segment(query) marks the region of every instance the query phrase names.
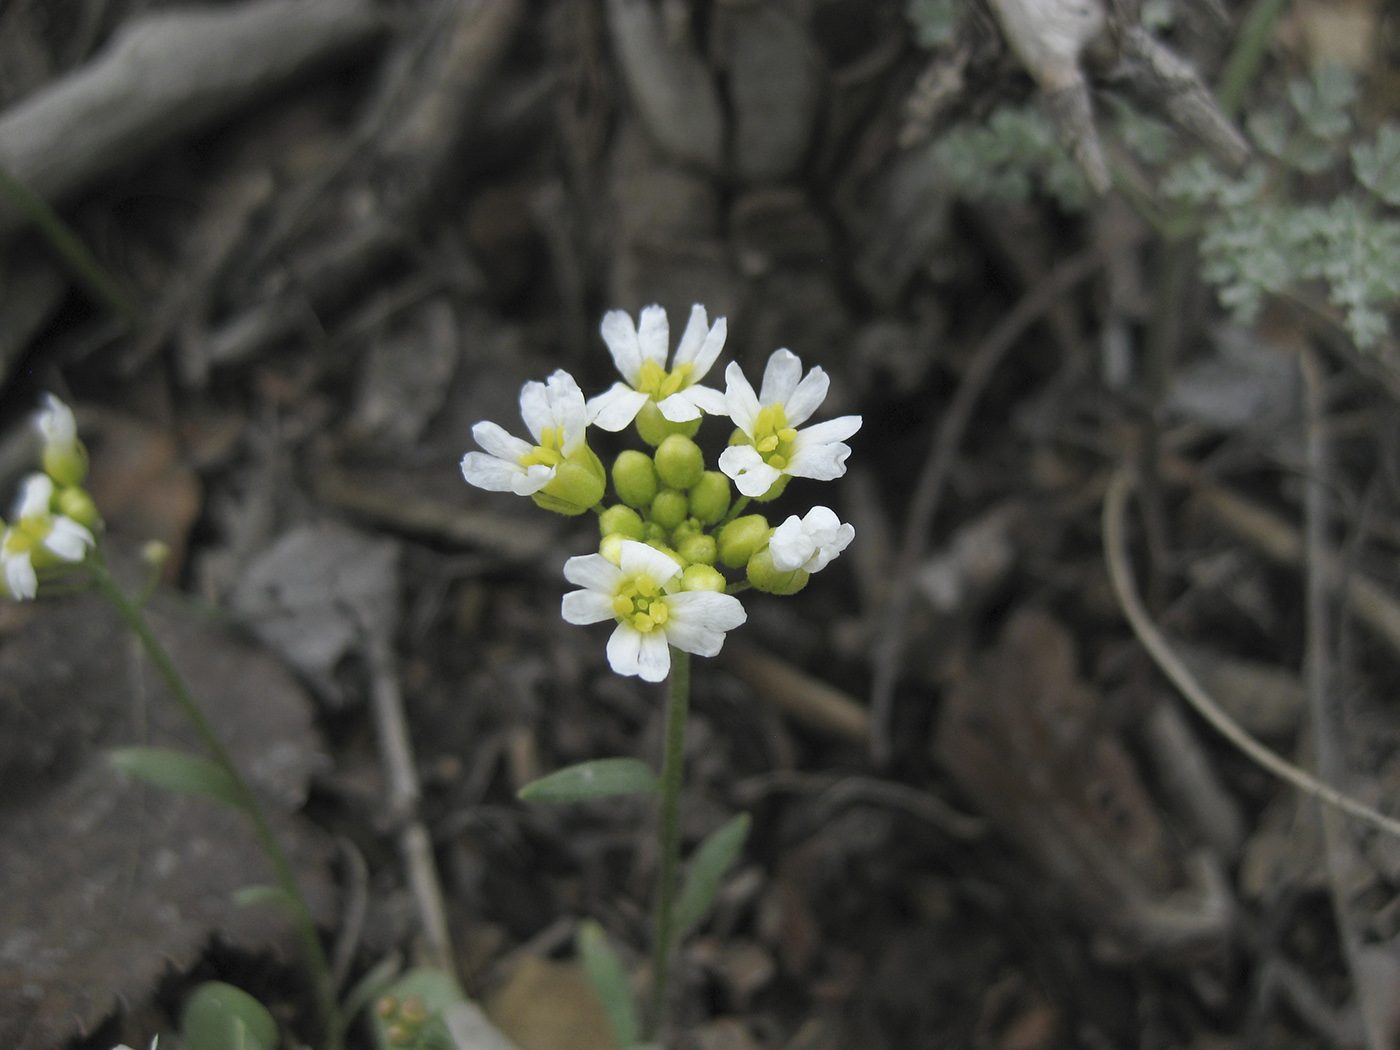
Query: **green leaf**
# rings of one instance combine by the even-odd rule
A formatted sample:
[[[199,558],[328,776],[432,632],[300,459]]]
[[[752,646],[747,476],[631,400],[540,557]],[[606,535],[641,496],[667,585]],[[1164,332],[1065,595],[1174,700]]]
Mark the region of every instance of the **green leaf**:
[[[258,1000],[242,990],[224,982],[210,981],[199,985],[186,1000],[181,1021],[181,1035],[189,1050],[276,1050],[278,1043],[277,1025],[271,1014]]]
[[[748,814],[740,814],[707,837],[694,854],[685,883],[674,910],[674,924],[678,938],[702,919],[713,903],[723,877],[739,856],[752,823]]]
[[[240,810],[245,808],[233,780],[225,770],[210,760],[178,751],[152,747],[129,747],[112,750],[108,757],[113,766],[128,775],[171,791],[207,797]]]
[[[1400,125],[1388,121],[1378,129],[1375,139],[1372,143],[1358,143],[1352,150],[1354,168],[1358,181],[1387,203],[1394,206],[1400,206]]]
[[[576,936],[576,947],[585,970],[601,1001],[620,1050],[632,1050],[637,1044],[640,1037],[640,1023],[630,982],[621,958],[611,946],[603,929],[596,921],[586,920],[580,924]]]
[[[233,897],[235,903],[242,907],[265,903],[275,904],[291,912],[295,912],[297,908],[296,900],[281,887],[263,884],[244,887],[234,892]]]
[[[585,800],[621,795],[647,793],[657,790],[658,780],[651,768],[641,761],[630,758],[613,758],[587,762],[564,768],[532,782],[521,789],[518,796],[523,800],[555,802]]]

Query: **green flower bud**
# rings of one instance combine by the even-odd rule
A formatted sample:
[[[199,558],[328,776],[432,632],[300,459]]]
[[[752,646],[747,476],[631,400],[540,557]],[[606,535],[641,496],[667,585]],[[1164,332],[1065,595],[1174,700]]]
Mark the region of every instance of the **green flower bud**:
[[[772,531],[764,515],[752,514],[735,519],[720,530],[718,537],[718,560],[730,569],[745,566],[757,549],[766,542]]]
[[[655,454],[656,471],[664,485],[679,489],[688,489],[700,481],[705,469],[704,456],[698,445],[688,437],[678,434],[671,434],[660,443]]]
[[[681,574],[680,589],[684,591],[707,590],[724,593],[727,585],[724,576],[710,565],[702,564],[692,564],[685,568]]]
[[[612,478],[614,487],[619,497],[626,505],[641,510],[649,507],[658,490],[658,481],[653,460],[644,453],[636,450],[626,450],[619,454],[613,466]]]
[[[705,525],[713,525],[718,523],[729,509],[731,498],[730,479],[719,471],[706,471],[690,489],[689,493],[691,514]]]
[[[627,538],[618,533],[613,533],[603,537],[599,546],[599,554],[616,566],[620,567],[621,545],[622,541]]]
[[[669,421],[661,414],[656,402],[648,400],[642,407],[635,419],[635,425],[640,438],[649,445],[658,446],[670,435],[677,434],[690,438],[697,432],[701,419],[680,423]]]
[[[626,538],[641,541],[645,535],[645,525],[640,515],[630,507],[619,504],[605,509],[599,517],[600,531],[601,535],[619,534]]]
[[[43,451],[42,460],[42,468],[59,487],[81,485],[88,473],[89,459],[85,446],[80,442],[75,440],[70,444],[63,445],[55,443],[48,444]]]
[[[809,574],[801,569],[784,572],[777,570],[773,563],[769,548],[766,546],[754,553],[747,563],[746,574],[749,581],[757,590],[780,595],[789,595],[800,591],[808,582]]]
[[[677,551],[688,565],[698,563],[712,566],[717,557],[717,543],[714,537],[704,534],[693,534],[677,542]]]
[[[571,455],[556,466],[554,478],[531,498],[544,509],[574,517],[592,509],[601,501],[606,487],[606,472],[601,462],[587,445],[583,444]]]
[[[61,489],[58,493],[56,500],[58,512],[77,522],[90,530],[95,529],[101,519],[93,500],[85,490],[76,486],[69,486]]]
[[[679,545],[683,539],[703,533],[703,528],[695,517],[688,517],[676,526],[671,533],[671,539],[674,545]]]
[[[650,519],[667,530],[674,529],[689,516],[689,503],[684,493],[673,489],[664,489],[653,498],[650,510]]]

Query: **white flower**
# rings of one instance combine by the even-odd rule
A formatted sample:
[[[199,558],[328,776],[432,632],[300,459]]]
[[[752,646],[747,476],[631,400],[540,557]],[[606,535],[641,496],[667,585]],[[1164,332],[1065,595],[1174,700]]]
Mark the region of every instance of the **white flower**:
[[[536,444],[532,445],[487,420],[473,426],[473,437],[487,452],[468,452],[460,465],[466,481],[488,491],[508,491],[531,496],[549,509],[572,514],[587,510],[601,498],[605,484],[605,471],[585,442],[587,411],[582,393],[572,375],[557,369],[544,384],[533,380],[524,384],[520,396],[521,414]]]
[[[35,417],[35,424],[44,440],[46,446],[69,449],[77,442],[77,431],[75,419],[71,409],[53,394],[45,393],[44,398],[44,406]]]
[[[848,546],[854,537],[855,529],[850,523],[841,523],[835,512],[824,506],[815,506],[801,520],[795,515],[789,517],[774,530],[769,542],[769,550],[775,568],[785,573],[800,569],[808,573],[814,573],[822,569]]]
[[[15,514],[17,520],[5,533],[0,546],[0,557],[9,591],[17,599],[30,599],[37,594],[37,567],[60,562],[75,563],[81,561],[96,541],[87,528],[67,516],[52,513],[53,482],[47,475],[35,473],[27,477],[23,483]]]
[[[669,645],[696,655],[715,656],[722,647],[725,632],[745,623],[746,613],[736,597],[708,590],[674,591],[682,569],[673,559],[651,546],[632,540],[622,540],[617,566],[600,554],[569,558],[563,571],[567,580],[584,588],[564,595],[561,614],[568,623],[583,625],[614,619],[618,623],[607,644],[607,657],[614,672],[626,676],[638,675],[648,682],[661,682],[670,672]]]
[[[830,481],[843,475],[850,448],[842,442],[860,429],[862,418],[853,414],[821,423],[800,431],[796,428],[810,417],[826,397],[830,379],[819,365],[802,377],[800,358],[782,348],[771,355],[763,377],[761,392],[757,395],[737,364],[732,362],[726,371],[726,400],[728,413],[748,443],[731,445],[720,455],[719,466],[745,497],[761,497],[785,475]]]
[[[638,328],[627,313],[618,309],[606,313],[600,331],[624,380],[588,402],[590,421],[606,431],[617,432],[629,425],[648,401],[655,401],[662,416],[670,422],[686,422],[698,419],[704,413],[722,415],[725,411],[725,397],[717,390],[697,384],[713,365],[724,345],[728,327],[723,317],[710,326],[704,306],[696,303],[673,357],[670,371],[665,370],[670,333],[665,309],[654,304],[641,310]]]

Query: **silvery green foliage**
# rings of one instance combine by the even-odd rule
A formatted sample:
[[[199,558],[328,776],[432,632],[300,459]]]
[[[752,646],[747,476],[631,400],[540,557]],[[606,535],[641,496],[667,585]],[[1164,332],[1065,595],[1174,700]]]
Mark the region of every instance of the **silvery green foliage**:
[[[1288,92],[1290,108],[1260,111],[1248,123],[1258,147],[1276,163],[1256,162],[1237,175],[1224,174],[1202,155],[1182,163],[1163,182],[1162,191],[1204,216],[1200,244],[1203,278],[1216,286],[1220,301],[1242,321],[1253,320],[1264,298],[1314,280],[1327,288],[1330,301],[1343,311],[1345,325],[1359,348],[1370,349],[1390,330],[1384,311],[1400,297],[1400,222],[1391,209],[1400,206],[1400,127],[1384,125],[1373,140],[1347,145],[1355,126],[1350,111],[1357,97],[1354,81],[1344,70],[1329,66],[1318,70],[1310,80],[1294,81]],[[1328,202],[1298,202],[1299,177],[1345,176],[1344,163],[1347,158],[1362,191],[1341,193]]]
[[[921,48],[932,49],[944,46],[952,42],[965,9],[965,4],[956,0],[907,0],[905,13],[914,30],[916,41]]]
[[[1078,211],[1086,209],[1091,195],[1082,175],[1063,147],[1052,123],[1035,108],[1004,106],[994,110],[984,125],[955,127],[944,133],[933,148],[934,160],[959,191],[971,198],[1023,202],[1037,189],[1056,199],[1067,210]]]

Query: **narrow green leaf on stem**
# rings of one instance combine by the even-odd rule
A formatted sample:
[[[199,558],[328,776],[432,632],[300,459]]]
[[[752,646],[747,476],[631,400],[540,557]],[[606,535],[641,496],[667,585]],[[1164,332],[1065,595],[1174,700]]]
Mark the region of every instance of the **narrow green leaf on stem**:
[[[6,170],[0,166],[0,189],[36,227],[72,273],[99,300],[133,329],[137,326],[139,318],[108,273],[72,230],[44,200]]]
[[[686,880],[675,908],[673,927],[677,936],[682,936],[705,916],[717,895],[722,879],[738,858],[750,829],[751,820],[748,814],[739,814],[707,837],[694,854]]]
[[[296,903],[281,887],[263,884],[244,887],[234,892],[233,897],[235,903],[241,907],[246,907],[266,903],[275,904],[286,909],[294,915],[296,910]]]
[[[654,772],[643,762],[630,758],[612,758],[591,761],[564,768],[528,784],[519,791],[519,796],[523,801],[565,802],[653,792],[657,790],[658,780]]]
[[[630,1050],[637,1045],[640,1037],[640,1022],[631,984],[621,958],[608,941],[605,933],[597,921],[587,920],[580,924],[576,936],[576,948],[583,966],[603,1006],[613,1032],[619,1050]]]
[[[245,810],[244,801],[232,779],[223,768],[208,759],[168,749],[155,747],[128,747],[113,750],[108,757],[112,765],[129,776],[177,793],[206,797],[240,810]]]

